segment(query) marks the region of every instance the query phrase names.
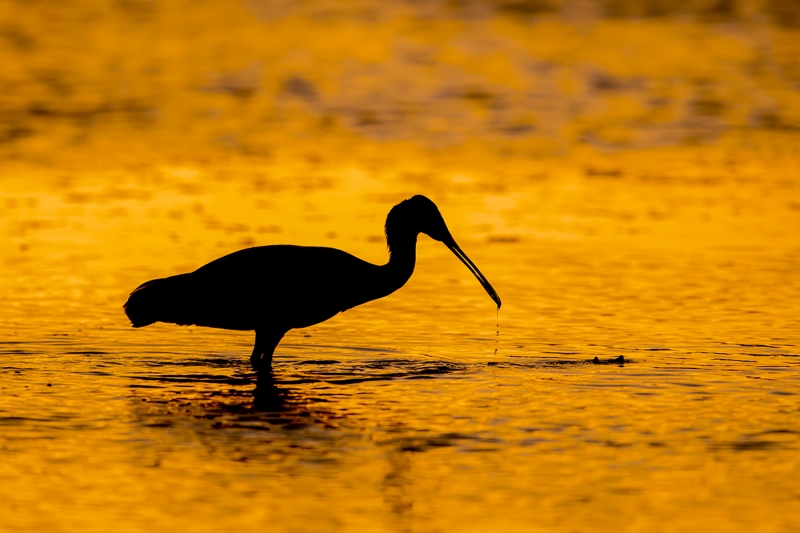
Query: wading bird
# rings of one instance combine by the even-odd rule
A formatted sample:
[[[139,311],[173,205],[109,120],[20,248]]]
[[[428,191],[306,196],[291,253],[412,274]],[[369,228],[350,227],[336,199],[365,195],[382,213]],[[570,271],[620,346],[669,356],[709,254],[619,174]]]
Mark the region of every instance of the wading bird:
[[[469,268],[500,309],[501,301],[495,290],[456,243],[436,205],[425,196],[417,195],[394,206],[386,217],[385,232],[390,258],[386,265],[374,265],[336,248],[277,245],[247,248],[216,259],[193,272],[145,282],[133,291],[124,306],[125,313],[136,328],[160,322],[238,330],[255,330],[255,344],[250,360],[255,370],[270,369],[274,350],[282,338],[290,329],[303,328],[317,324],[358,305],[389,295],[404,285],[412,275],[415,266],[417,238],[420,232],[443,243]]]

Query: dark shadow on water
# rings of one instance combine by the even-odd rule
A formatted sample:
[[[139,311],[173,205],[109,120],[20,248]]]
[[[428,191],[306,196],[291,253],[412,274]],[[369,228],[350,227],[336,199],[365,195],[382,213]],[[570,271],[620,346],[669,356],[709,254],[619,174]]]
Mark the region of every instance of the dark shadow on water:
[[[162,366],[164,370],[173,370],[177,367],[199,366],[197,359],[184,363],[168,362],[162,365],[146,364],[146,370],[129,376],[134,416],[148,427],[192,426],[198,429],[242,429],[263,431],[282,430],[295,430],[310,426],[329,428],[336,427],[348,417],[347,409],[341,406],[343,398],[363,392],[357,385],[377,381],[434,379],[467,371],[469,366],[446,361],[438,361],[389,358],[376,360],[340,361],[330,359],[286,361],[277,364],[275,370],[258,373],[247,370],[243,362],[212,365],[204,372],[153,372],[153,366]]]
[[[189,359],[182,361],[144,361],[145,368],[206,367],[207,371],[171,373],[144,371],[128,377],[135,381],[128,386],[132,389],[149,390],[163,398],[158,401],[174,402],[182,399],[189,401],[211,399],[238,404],[237,410],[250,409],[254,411],[289,411],[293,409],[303,410],[305,404],[336,403],[338,399],[349,394],[352,386],[372,382],[388,382],[400,380],[426,380],[444,378],[465,378],[470,374],[483,371],[486,367],[531,369],[552,367],[557,368],[588,365],[612,365],[620,367],[637,361],[619,356],[605,359],[535,359],[527,361],[490,361],[486,363],[463,363],[441,360],[403,358],[357,359],[314,359],[284,360],[276,364],[274,369],[257,374],[246,368],[243,361],[218,358]]]
[[[210,431],[226,430],[256,432],[292,431],[312,425],[332,428],[330,421],[342,417],[331,409],[319,408],[326,404],[315,399],[313,395],[307,397],[293,387],[282,384],[271,372],[260,375],[239,373],[233,376],[194,374],[134,376],[136,380],[146,383],[131,383],[133,416],[146,427],[182,427],[204,434]]]
[[[483,379],[488,368],[538,369],[588,365],[621,365],[632,362],[620,356],[606,359],[536,359],[525,361],[458,362],[411,357],[312,359],[284,357],[275,364],[273,371],[252,372],[242,360],[197,359],[159,364],[148,360],[140,371],[129,376],[134,419],[146,427],[182,427],[212,439],[235,440],[248,434],[260,438],[256,432],[270,432],[270,438],[293,442],[313,428],[326,430],[348,427],[347,433],[360,433],[361,421],[352,409],[362,394],[372,394],[374,382],[406,382],[410,380]],[[472,440],[449,434],[444,437],[431,440],[392,441],[387,444],[411,451],[422,451],[461,442],[460,446],[479,451],[494,449],[495,443]],[[338,438],[338,431],[317,431],[311,440]],[[211,435],[224,429],[226,434]]]
[[[372,399],[392,400],[393,390],[413,391],[410,380],[449,380],[463,380],[467,383],[483,382],[493,374],[492,367],[520,371],[577,367],[594,364],[621,365],[619,358],[598,361],[554,358],[493,362],[480,361],[460,362],[422,357],[359,358],[336,353],[337,359],[282,356],[270,372],[255,373],[242,361],[218,361],[200,369],[198,357],[181,363],[169,362],[158,369],[147,363],[129,377],[133,423],[156,432],[147,438],[169,443],[176,439],[201,443],[211,453],[269,464],[288,458],[314,462],[339,460],[355,447],[361,446],[366,435],[374,439],[376,423],[382,428],[375,442],[392,454],[422,453],[452,447],[466,453],[492,453],[510,445],[490,432],[482,431],[442,431],[426,425],[425,416],[415,417],[414,424],[395,426],[408,415],[405,411],[392,412],[390,400],[378,411],[373,410]],[[436,381],[419,385],[420,390],[437,389]]]

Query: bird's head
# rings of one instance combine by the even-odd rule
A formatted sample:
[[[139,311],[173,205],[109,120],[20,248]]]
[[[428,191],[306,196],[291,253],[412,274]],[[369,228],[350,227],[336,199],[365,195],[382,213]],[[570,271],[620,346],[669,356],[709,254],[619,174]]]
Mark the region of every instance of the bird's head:
[[[442,216],[434,202],[422,195],[416,195],[411,198],[403,201],[392,208],[387,218],[385,227],[388,243],[391,249],[393,244],[404,239],[415,238],[420,232],[436,240],[447,244],[454,241]]]
[[[495,290],[474,264],[459,247],[450,232],[438,208],[433,201],[423,195],[416,195],[411,198],[403,201],[392,208],[387,218],[385,228],[388,245],[391,253],[394,247],[400,245],[405,240],[415,243],[418,234],[422,233],[446,245],[471,271],[500,309],[501,301]]]

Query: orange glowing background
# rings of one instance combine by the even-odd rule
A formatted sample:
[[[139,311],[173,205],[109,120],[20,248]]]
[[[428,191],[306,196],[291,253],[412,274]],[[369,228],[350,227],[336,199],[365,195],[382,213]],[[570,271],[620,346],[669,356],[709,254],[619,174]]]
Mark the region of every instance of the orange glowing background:
[[[265,530],[290,531],[787,531],[799,528],[800,341],[800,3],[790,0],[698,0],[230,1],[136,0],[51,2],[0,0],[0,501],[0,529],[23,531]],[[421,237],[416,274],[400,292],[308,329],[290,332],[276,352],[276,380],[286,404],[278,414],[252,410],[253,376],[246,364],[253,334],[162,325],[132,331],[120,307],[131,290],[147,279],[185,272],[242,247],[283,243],[334,246],[376,263],[386,262],[382,222],[391,206],[417,193],[435,200],[454,235],[504,299],[500,313],[468,272],[442,245]],[[589,365],[623,355],[626,365]]]

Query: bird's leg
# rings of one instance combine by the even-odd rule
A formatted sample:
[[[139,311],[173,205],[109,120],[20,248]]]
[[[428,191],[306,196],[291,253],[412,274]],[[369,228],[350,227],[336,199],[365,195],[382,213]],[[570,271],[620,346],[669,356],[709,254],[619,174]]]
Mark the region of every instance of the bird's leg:
[[[253,370],[258,370],[264,349],[263,347],[265,334],[264,332],[259,332],[259,330],[256,330],[255,335],[255,342],[252,354],[250,358],[251,366]]]
[[[259,373],[264,372],[271,372],[273,355],[276,348],[282,339],[286,332],[284,331],[275,331],[273,330],[264,335],[263,352],[259,366]]]
[[[256,338],[253,352],[251,356],[251,364],[254,370],[259,371],[271,369],[272,359],[275,350],[285,333],[284,331],[266,330],[256,330]]]

